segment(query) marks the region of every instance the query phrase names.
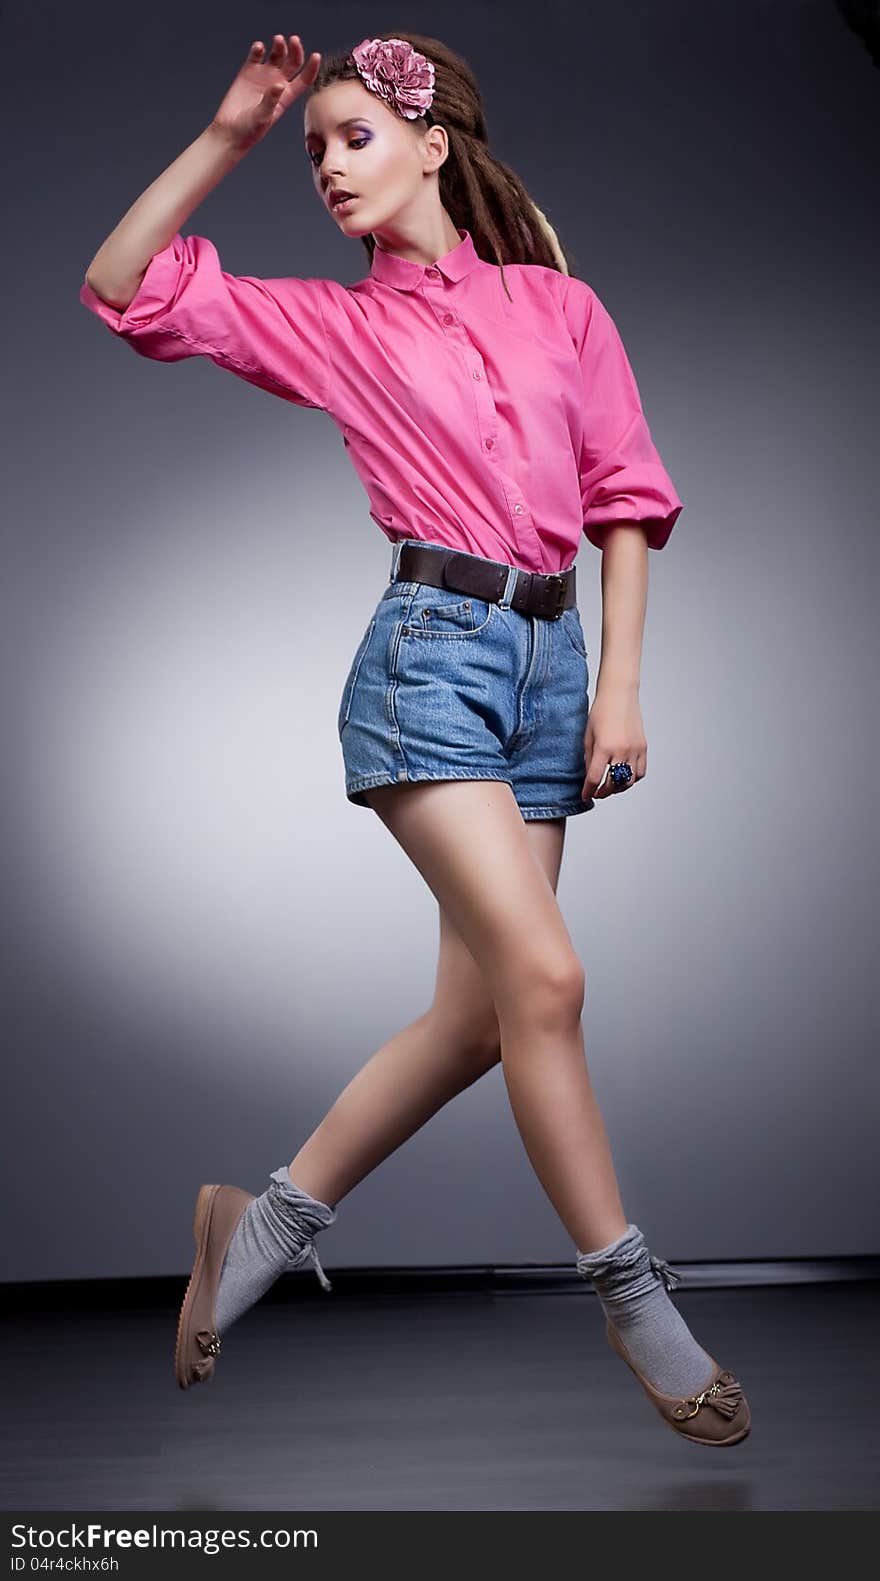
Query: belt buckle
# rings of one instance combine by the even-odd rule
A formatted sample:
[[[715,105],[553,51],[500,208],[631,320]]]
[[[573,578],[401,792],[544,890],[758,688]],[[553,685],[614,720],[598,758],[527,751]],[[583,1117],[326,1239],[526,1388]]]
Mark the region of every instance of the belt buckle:
[[[560,617],[564,610],[564,604],[567,588],[567,578],[561,574],[552,574],[547,577],[547,581],[559,584],[556,606],[549,618],[556,620]]]

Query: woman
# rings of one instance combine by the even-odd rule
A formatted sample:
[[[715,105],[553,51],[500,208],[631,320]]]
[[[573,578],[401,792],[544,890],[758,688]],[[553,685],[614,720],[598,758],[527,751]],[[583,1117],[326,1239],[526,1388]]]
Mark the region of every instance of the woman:
[[[295,404],[327,411],[340,428],[379,527],[394,544],[390,578],[353,657],[337,716],[349,800],[375,811],[427,881],[440,906],[440,953],[433,1006],[375,1054],[260,1198],[233,1186],[202,1186],[195,1211],[196,1258],[179,1319],[174,1371],[182,1388],[212,1377],[223,1333],[283,1272],[310,1259],[329,1290],[314,1243],[344,1195],[450,1100],[500,1060],[517,1125],[537,1176],[579,1250],[576,1270],[598,1290],[608,1340],[633,1371],[665,1421],[687,1439],[716,1446],[743,1441],[751,1422],[740,1384],[701,1348],[667,1295],[676,1277],[624,1213],[604,1125],[586,1068],[581,1025],[585,979],[555,898],[567,818],[632,788],[647,771],[638,693],[649,548],[663,548],[682,506],[652,442],[621,339],[595,292],[571,273],[559,240],[514,173],[490,153],[479,89],[467,63],[438,41],[414,35],[365,39],[344,57],[306,60],[298,35],[254,43],[208,129],[139,198],[94,257],[80,299],[141,354],[168,361],[198,354]],[[364,242],[371,272],[351,287],[323,279],[233,277],[224,273],[212,242],[178,231],[192,210],[308,87],[303,136],[317,195],[346,235]],[[603,652],[593,705],[572,565],[582,530],[603,553]]]

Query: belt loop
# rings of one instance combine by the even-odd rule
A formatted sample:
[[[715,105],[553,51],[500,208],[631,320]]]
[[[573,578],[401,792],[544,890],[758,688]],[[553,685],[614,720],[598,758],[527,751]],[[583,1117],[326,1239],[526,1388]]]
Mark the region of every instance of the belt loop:
[[[399,539],[394,544],[392,548],[391,566],[389,582],[395,581],[400,558],[405,540]]]
[[[510,608],[512,599],[515,592],[518,575],[518,567],[511,565],[508,570],[507,576],[503,593],[499,601],[499,607],[504,608]]]

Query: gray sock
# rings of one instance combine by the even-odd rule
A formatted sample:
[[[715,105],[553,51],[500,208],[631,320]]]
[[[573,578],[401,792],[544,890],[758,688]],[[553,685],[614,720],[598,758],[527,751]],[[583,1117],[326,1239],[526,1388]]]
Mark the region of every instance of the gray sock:
[[[639,1227],[630,1223],[624,1235],[597,1252],[577,1254],[577,1271],[583,1278],[592,1278],[604,1312],[612,1321],[637,1365],[657,1391],[678,1397],[698,1393],[709,1384],[714,1371],[712,1359],[697,1343],[684,1320],[666,1294],[678,1277],[663,1260],[651,1256]]]
[[[328,1290],[332,1287],[320,1264],[314,1245],[314,1234],[336,1221],[337,1212],[292,1183],[286,1166],[282,1166],[270,1175],[272,1183],[265,1192],[249,1203],[231,1239],[222,1267],[216,1300],[216,1327],[221,1336],[243,1313],[260,1299],[283,1272],[299,1268],[310,1258],[323,1287]]]

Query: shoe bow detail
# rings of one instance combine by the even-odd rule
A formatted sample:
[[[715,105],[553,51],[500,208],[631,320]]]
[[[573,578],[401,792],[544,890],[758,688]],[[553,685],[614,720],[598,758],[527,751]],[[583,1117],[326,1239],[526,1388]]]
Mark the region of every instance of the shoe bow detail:
[[[715,1409],[720,1415],[729,1420],[734,1417],[743,1399],[743,1391],[735,1377],[730,1371],[723,1371],[712,1385],[697,1396],[687,1397],[681,1401],[673,1408],[672,1415],[678,1420],[686,1420],[695,1415],[703,1405],[708,1405]]]

